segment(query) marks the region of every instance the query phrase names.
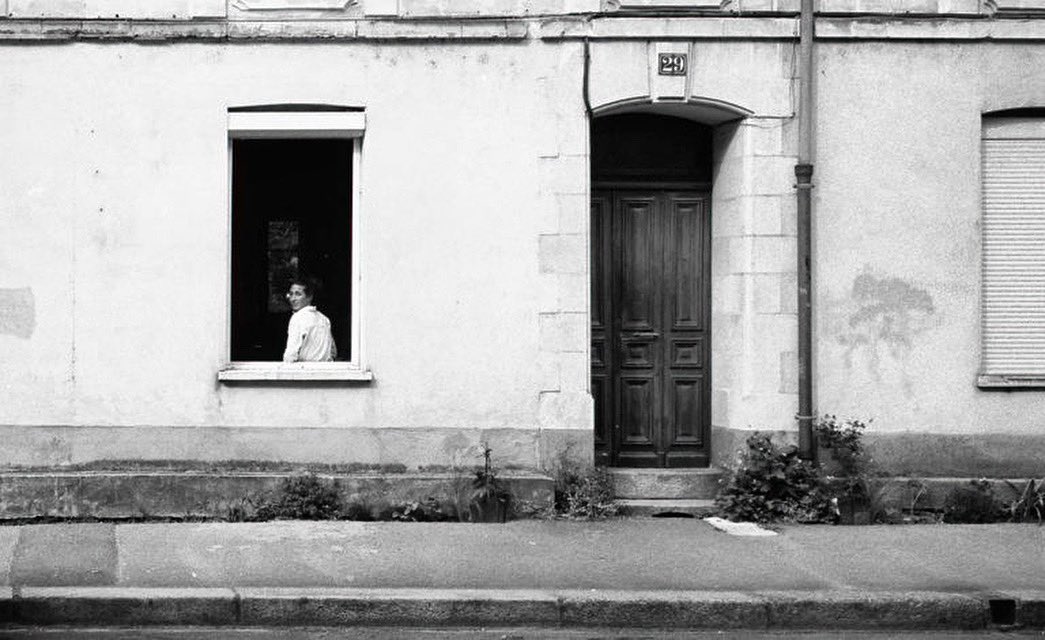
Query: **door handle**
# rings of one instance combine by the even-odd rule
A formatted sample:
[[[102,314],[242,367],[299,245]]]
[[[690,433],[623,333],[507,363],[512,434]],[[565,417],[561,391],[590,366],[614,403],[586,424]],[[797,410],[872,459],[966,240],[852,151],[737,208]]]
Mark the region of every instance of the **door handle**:
[[[650,340],[659,338],[660,334],[657,332],[631,332],[622,334],[621,338],[627,340],[630,339],[648,339]]]

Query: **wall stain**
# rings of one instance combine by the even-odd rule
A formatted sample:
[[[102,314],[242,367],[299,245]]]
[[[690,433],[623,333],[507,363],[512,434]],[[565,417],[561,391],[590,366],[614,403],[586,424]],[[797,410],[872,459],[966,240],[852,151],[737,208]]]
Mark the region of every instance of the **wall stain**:
[[[30,287],[0,289],[0,334],[12,335],[19,338],[28,339],[33,335],[36,323],[34,294]]]
[[[837,334],[837,341],[846,347],[846,366],[850,369],[855,353],[862,351],[866,352],[870,368],[877,374],[882,356],[887,355],[895,359],[903,359],[911,350],[916,337],[930,328],[930,320],[937,312],[932,296],[925,290],[905,280],[895,277],[879,277],[869,273],[862,273],[853,280],[844,327]]]

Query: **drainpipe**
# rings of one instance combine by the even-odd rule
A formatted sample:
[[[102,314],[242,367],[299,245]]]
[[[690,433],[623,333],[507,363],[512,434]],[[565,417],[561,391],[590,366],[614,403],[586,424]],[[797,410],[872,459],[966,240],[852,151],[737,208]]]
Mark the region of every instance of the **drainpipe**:
[[[813,154],[812,128],[814,111],[813,92],[814,0],[801,0],[800,12],[799,75],[800,87],[798,109],[799,140],[798,161],[795,167],[797,206],[797,307],[798,323],[799,453],[803,459],[816,461],[817,449],[813,428],[812,371],[811,237]]]

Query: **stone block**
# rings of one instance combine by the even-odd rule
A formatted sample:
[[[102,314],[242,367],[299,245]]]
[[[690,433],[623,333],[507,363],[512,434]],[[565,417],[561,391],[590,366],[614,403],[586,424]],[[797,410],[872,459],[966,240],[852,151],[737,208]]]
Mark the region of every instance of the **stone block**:
[[[536,358],[539,379],[538,381],[540,392],[555,392],[560,391],[560,365],[559,360],[560,354],[546,351],[540,351]]]
[[[142,2],[138,0],[83,0],[83,17],[89,19],[99,18],[110,19],[118,19],[184,20],[198,18],[223,18],[226,14],[225,0],[166,0],[151,2]]]
[[[85,17],[86,5],[85,0],[8,0],[7,16],[13,18],[81,18]]]
[[[571,193],[567,194],[555,194],[558,217],[558,228],[560,233],[569,234],[587,234],[589,225],[591,204],[588,194],[578,193]]]
[[[536,92],[540,117],[535,121],[536,131],[535,140],[539,158],[553,158],[559,155],[558,127],[553,109],[554,102],[553,92],[551,87],[553,80],[546,76],[536,78]]]
[[[757,314],[749,320],[753,337],[752,342],[756,357],[768,363],[768,369],[775,370],[778,359],[778,353],[783,350],[796,348],[797,334],[797,318],[794,314]]]
[[[764,236],[752,238],[752,250],[753,254],[752,267],[753,271],[759,273],[792,273],[797,271],[797,242],[795,238],[780,236]]]
[[[539,317],[540,329],[540,347],[541,351],[564,352],[572,351],[587,353],[589,348],[588,339],[587,314],[581,313],[540,313]]]
[[[743,275],[734,275],[714,276],[712,283],[712,306],[713,312],[718,318],[718,314],[739,314],[744,308],[746,297],[746,281]]]
[[[558,616],[557,601],[552,593],[526,591],[472,592],[467,590],[308,588],[240,588],[241,606],[241,624],[261,626],[313,625],[332,626],[375,626],[382,625],[427,626],[434,625],[479,626],[499,624],[553,624]]]
[[[651,82],[651,95],[654,100],[681,100],[687,98],[687,87],[690,68],[688,63],[685,75],[659,75],[659,55],[664,54],[679,54],[685,56],[688,61],[692,61],[692,54],[690,45],[683,41],[669,41],[667,42],[654,42],[649,48],[649,70]]]
[[[558,107],[556,117],[559,150],[562,155],[577,156],[587,156],[590,148],[587,117],[583,110],[583,105],[579,99],[576,103],[559,96],[552,103]]]
[[[797,351],[782,351],[780,354],[780,393],[787,394],[796,394],[799,392],[798,385],[798,356]]]
[[[588,352],[566,352],[558,354],[560,369],[560,390],[565,391],[583,393],[588,391],[590,385],[591,371],[591,360]]]
[[[590,47],[591,57],[589,80],[591,104],[595,107],[633,98],[644,98],[650,96],[649,53],[647,43],[643,41],[626,41],[624,42],[593,42]]]
[[[784,145],[783,120],[776,118],[750,118],[744,121],[744,126],[750,129],[751,145],[751,153],[756,156],[777,156],[786,155]]]
[[[568,461],[579,466],[587,466],[593,464],[594,454],[594,434],[590,428],[545,428],[540,430],[539,449],[541,468],[552,474],[558,467],[564,458]]]
[[[779,592],[762,594],[768,601],[769,622],[773,628],[790,629],[830,628],[835,629],[932,629],[937,628],[954,629],[982,629],[986,621],[986,603],[982,599],[969,595],[942,593],[904,592],[871,593],[851,592],[812,592],[800,594]]]
[[[988,3],[978,0],[937,0],[937,11],[941,14],[952,14],[973,15],[986,14],[990,12],[988,8]],[[1038,1],[1035,6],[1039,9],[1042,7]],[[1003,1],[995,4],[1004,4],[1004,0]]]
[[[541,235],[555,235],[560,233],[560,218],[554,194],[542,193],[535,196],[535,216],[537,220],[538,233]]]
[[[211,588],[177,589],[110,587],[23,587],[15,608],[19,622],[23,624],[49,624],[113,626],[162,625],[229,625],[237,623],[236,595],[231,589]]]
[[[737,237],[735,238],[713,239],[713,268],[717,273],[726,274],[743,274],[757,271],[756,263],[766,259],[756,253],[756,238],[750,237]],[[714,253],[716,246],[720,249],[719,254]]]
[[[782,235],[783,229],[782,200],[788,196],[755,196],[750,199],[751,217],[751,233],[755,235]]]
[[[540,393],[538,407],[539,424],[542,429],[592,429],[594,419],[592,397],[588,392],[560,392],[558,393]]]
[[[561,593],[562,624],[568,626],[628,627],[650,627],[696,629],[765,628],[767,623],[765,605],[757,598],[742,593],[722,592],[680,592],[660,591],[648,592],[636,591],[622,592],[602,591],[598,593],[574,591]]]
[[[552,194],[575,193],[583,194],[587,193],[588,177],[588,158],[585,154],[575,156],[560,156],[553,158],[540,158],[538,166],[539,174],[538,178],[542,193]]]
[[[797,237],[797,195],[793,194],[780,196],[778,201],[780,205],[781,223],[781,235]],[[815,216],[816,209],[816,205],[814,201],[813,207]]]
[[[738,237],[749,234],[750,204],[751,198],[744,196],[727,196],[723,193],[713,192],[711,232],[713,238],[732,237]]]
[[[713,424],[730,424],[728,406],[729,394],[728,390],[719,388],[712,391],[712,420]],[[713,440],[712,445],[712,451],[715,455],[717,446]],[[717,467],[722,465],[716,462]],[[717,379],[713,375],[713,380]]]
[[[784,156],[759,156],[751,158],[751,195],[780,195],[793,194],[795,181],[794,172],[795,161],[792,157]]]
[[[798,303],[797,300],[797,283],[798,277],[796,272],[780,274],[780,312],[792,314],[797,312]]]
[[[565,274],[557,276],[558,286],[558,311],[566,312],[583,313],[587,314],[589,310],[588,296],[590,287],[588,275]]]
[[[542,273],[567,274],[575,274],[584,275],[587,271],[587,262],[588,256],[586,238],[580,234],[547,234],[539,236],[539,268]]]
[[[561,311],[560,306],[558,276],[550,273],[540,273],[538,280],[538,288],[537,307],[540,312],[552,313]]]
[[[612,474],[615,497],[629,499],[714,499],[719,489],[719,481],[723,475],[721,469],[633,469],[617,468],[612,470]]]
[[[782,274],[758,274],[752,277],[754,293],[753,300],[753,311],[760,314],[775,313],[780,312]]]

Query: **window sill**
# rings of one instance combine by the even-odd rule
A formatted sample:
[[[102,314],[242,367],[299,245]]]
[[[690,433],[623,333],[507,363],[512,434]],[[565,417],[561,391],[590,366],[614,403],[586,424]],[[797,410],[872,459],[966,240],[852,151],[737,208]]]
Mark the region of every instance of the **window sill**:
[[[980,374],[977,380],[977,386],[982,389],[1045,389],[1045,375],[990,375]]]
[[[232,362],[218,371],[218,380],[223,383],[248,382],[367,382],[373,381],[373,374],[368,370],[362,369],[350,363],[336,362],[285,363],[275,362]]]

